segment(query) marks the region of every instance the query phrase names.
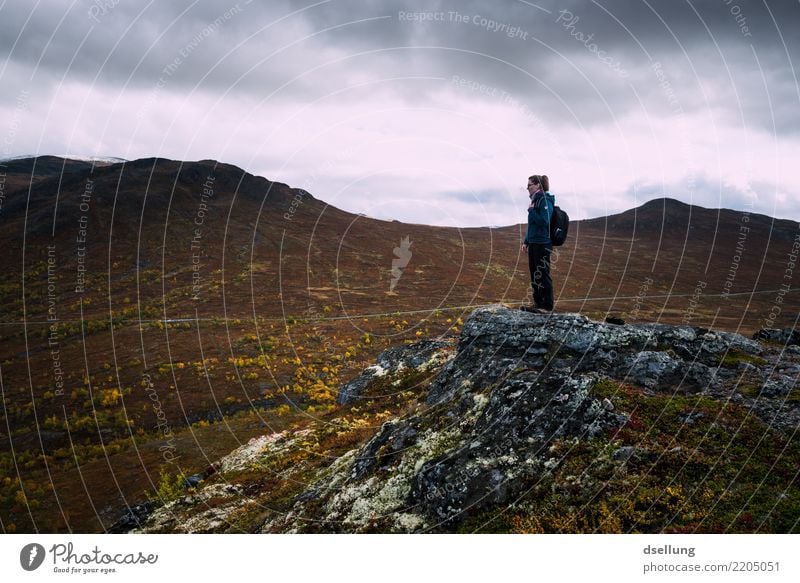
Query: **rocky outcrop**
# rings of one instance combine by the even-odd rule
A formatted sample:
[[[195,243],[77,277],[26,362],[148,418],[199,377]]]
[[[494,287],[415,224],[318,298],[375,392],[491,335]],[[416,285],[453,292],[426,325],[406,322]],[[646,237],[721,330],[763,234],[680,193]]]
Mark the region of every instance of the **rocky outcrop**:
[[[341,386],[337,398],[337,404],[346,405],[354,403],[379,379],[387,375],[395,377],[405,370],[427,371],[439,365],[447,356],[447,351],[453,343],[443,340],[424,340],[408,345],[402,345],[385,350],[376,358],[376,364],[366,368],[361,374]]]
[[[124,513],[122,517],[116,521],[113,525],[106,529],[107,534],[117,534],[126,533],[142,526],[155,509],[155,504],[149,501],[129,507]]]
[[[780,329],[768,328],[757,331],[753,336],[754,339],[780,343],[786,346],[796,346],[800,345],[800,331],[791,328],[785,329]]]
[[[800,424],[800,401],[795,386],[800,356],[735,334],[690,327],[659,324],[616,325],[596,322],[577,314],[531,314],[497,305],[477,308],[465,322],[455,351],[445,343],[423,342],[393,349],[380,355],[378,363],[340,389],[340,403],[355,403],[379,379],[401,385],[408,370],[425,369],[433,376],[415,402],[379,426],[362,443],[316,466],[305,461],[282,471],[282,477],[299,485],[281,509],[268,513],[254,529],[263,532],[449,532],[463,527],[465,521],[523,503],[538,508],[535,519],[520,518],[515,524],[547,530],[543,509],[559,500],[573,500],[567,508],[574,509],[579,500],[596,501],[618,474],[644,467],[642,479],[659,478],[664,460],[681,459],[689,443],[685,435],[722,440],[736,422],[740,433],[790,435]],[[215,465],[221,474],[246,467],[268,467],[302,446],[307,452],[312,429],[307,434],[281,434],[254,441]],[[187,520],[166,529],[157,511],[148,531],[187,531]],[[571,465],[581,447],[589,451],[586,470],[576,474]],[[213,531],[220,520],[219,506],[203,527],[191,521],[192,530]],[[226,507],[235,514],[248,506],[232,495]],[[663,525],[674,519],[673,509],[664,509]],[[186,500],[174,503],[169,514],[174,517],[174,507],[186,508]]]

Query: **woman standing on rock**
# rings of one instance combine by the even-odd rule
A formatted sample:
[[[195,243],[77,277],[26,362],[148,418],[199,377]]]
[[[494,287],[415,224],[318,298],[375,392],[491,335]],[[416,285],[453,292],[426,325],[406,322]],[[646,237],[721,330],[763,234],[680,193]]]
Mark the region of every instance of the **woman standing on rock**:
[[[533,175],[529,177],[527,186],[530,202],[528,209],[528,220],[527,233],[522,248],[528,255],[528,260],[531,277],[531,284],[533,292],[534,306],[521,306],[522,310],[532,312],[551,312],[554,307],[552,279],[550,273],[550,257],[552,250],[552,242],[550,238],[550,222],[556,198],[549,192],[549,178],[545,175]]]

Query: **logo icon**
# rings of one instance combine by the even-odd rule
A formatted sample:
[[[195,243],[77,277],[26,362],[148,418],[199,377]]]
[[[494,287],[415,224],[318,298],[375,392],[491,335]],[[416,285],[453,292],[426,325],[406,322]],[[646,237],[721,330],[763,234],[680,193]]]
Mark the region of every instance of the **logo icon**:
[[[393,252],[396,257],[392,259],[392,267],[391,272],[392,278],[390,284],[390,292],[393,291],[402,275],[403,271],[408,264],[412,256],[410,237],[408,236],[402,238],[398,247],[394,247]]]
[[[28,571],[33,571],[40,567],[45,558],[45,550],[43,546],[37,543],[31,543],[24,546],[20,553],[20,561],[22,568]]]

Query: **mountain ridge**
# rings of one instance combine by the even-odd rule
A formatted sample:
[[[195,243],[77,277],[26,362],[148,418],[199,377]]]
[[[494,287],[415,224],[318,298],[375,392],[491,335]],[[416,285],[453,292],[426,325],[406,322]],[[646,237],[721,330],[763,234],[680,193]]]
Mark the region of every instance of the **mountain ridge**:
[[[40,171],[51,175],[62,170],[56,167],[61,164],[63,168],[70,167],[70,172],[82,170],[93,165],[106,168],[118,165],[141,166],[154,166],[160,163],[179,164],[183,166],[199,165],[204,166],[211,164],[221,169],[240,173],[245,177],[260,178],[274,184],[288,188],[294,191],[302,190],[313,197],[308,191],[252,173],[236,165],[212,159],[188,160],[180,160],[156,156],[126,160],[118,158],[74,158],[51,155],[21,156],[0,160],[0,167],[5,167],[13,173],[31,173],[35,164],[42,168],[42,161],[46,170]],[[628,222],[630,213],[642,214],[646,217],[662,208],[666,217],[684,213],[688,210],[745,213],[757,218],[767,218],[777,221],[793,223],[797,221],[775,217],[761,213],[754,213],[740,209],[732,209],[725,207],[706,207],[692,203],[688,203],[672,197],[664,196],[650,199],[623,211],[604,216],[579,219],[574,222],[580,223],[598,221],[621,221]],[[503,229],[516,227],[519,223],[513,223],[508,225],[471,227],[442,227],[461,229]],[[380,219],[368,217],[372,219],[391,222],[396,219]],[[433,226],[423,223],[411,223],[423,226]],[[350,214],[358,215],[358,213],[341,210]]]

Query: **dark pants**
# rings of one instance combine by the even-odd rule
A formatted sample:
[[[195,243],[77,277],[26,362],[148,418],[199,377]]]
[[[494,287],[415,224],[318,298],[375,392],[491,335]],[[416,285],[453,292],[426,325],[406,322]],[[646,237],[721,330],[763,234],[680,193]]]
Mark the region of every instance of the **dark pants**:
[[[531,277],[531,283],[535,307],[546,310],[552,310],[554,306],[552,280],[550,274],[550,259],[552,248],[552,244],[529,244],[528,249],[529,266]]]

